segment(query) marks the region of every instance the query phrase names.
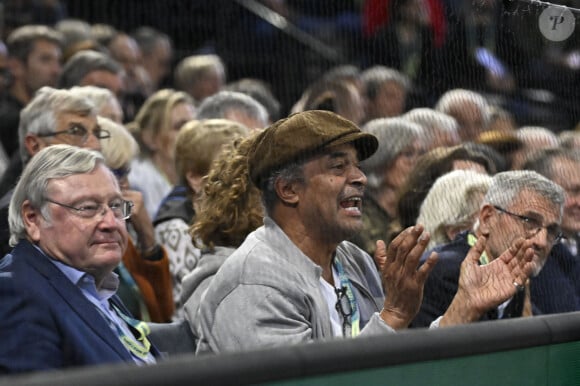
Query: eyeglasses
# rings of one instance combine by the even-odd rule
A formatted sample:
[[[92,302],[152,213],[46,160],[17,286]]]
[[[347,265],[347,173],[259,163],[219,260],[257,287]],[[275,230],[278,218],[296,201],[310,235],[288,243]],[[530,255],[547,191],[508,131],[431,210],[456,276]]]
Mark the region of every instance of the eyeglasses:
[[[553,244],[555,244],[563,237],[560,226],[555,224],[544,226],[541,222],[536,219],[514,213],[508,211],[503,208],[494,205],[494,208],[499,211],[509,215],[520,220],[522,224],[527,238],[533,237],[538,233],[544,228],[546,229],[547,233],[547,240]]]
[[[57,131],[49,133],[37,134],[37,137],[48,137],[60,135],[64,134],[80,140],[81,141],[74,141],[81,144],[85,144],[89,138],[91,132],[97,139],[106,139],[111,137],[110,131],[97,127],[90,132],[89,131],[86,127],[78,123],[75,123],[65,130]]]
[[[94,218],[99,213],[105,215],[107,206],[112,212],[116,219],[123,220],[130,219],[132,207],[134,206],[133,202],[120,199],[116,199],[107,204],[97,203],[90,203],[84,204],[80,207],[76,207],[58,202],[47,198],[46,200],[51,203],[67,208],[75,212],[79,216],[85,218]]]
[[[341,316],[343,320],[342,331],[343,329],[343,336],[347,336],[346,335],[347,326],[351,326],[351,317],[353,312],[350,305],[350,302],[346,294],[346,287],[339,288],[335,288],[335,292],[337,297],[337,302],[335,306],[336,310]]]

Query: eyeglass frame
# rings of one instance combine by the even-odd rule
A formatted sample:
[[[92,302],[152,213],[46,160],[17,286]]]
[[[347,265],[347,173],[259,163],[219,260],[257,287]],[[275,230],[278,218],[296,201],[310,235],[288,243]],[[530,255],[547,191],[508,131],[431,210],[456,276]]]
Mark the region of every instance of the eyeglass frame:
[[[337,297],[337,301],[335,305],[335,308],[343,320],[342,324],[343,336],[346,335],[346,329],[347,325],[352,326],[351,318],[353,314],[353,311],[350,305],[350,302],[347,295],[347,287],[342,287],[336,288],[335,286],[334,290]],[[345,312],[344,308],[343,299],[346,299],[346,304],[348,304],[348,308],[349,312]]]
[[[92,215],[87,215],[87,211],[90,211],[94,209],[83,207],[77,207],[56,201],[49,198],[45,198],[46,201],[71,210],[77,215],[82,218],[91,219],[95,217],[99,213],[104,214],[106,211],[105,207],[108,207],[112,211],[115,218],[119,220],[126,220],[130,218],[132,214],[132,208],[134,207],[134,203],[131,201],[120,199],[123,213],[122,217],[118,217],[115,213],[115,209],[110,206],[110,204],[96,203],[95,213]]]
[[[536,219],[527,216],[514,213],[503,208],[497,205],[492,205],[495,209],[501,212],[509,215],[518,219],[522,222],[524,230],[528,238],[533,237],[539,233],[542,229],[546,229],[548,239],[552,239],[551,243],[554,244],[553,245],[557,243],[563,238],[563,234],[560,226],[555,225],[551,225],[545,226]],[[555,232],[550,230],[551,226],[553,230],[555,226],[558,230],[555,235],[550,235]],[[535,222],[535,226],[533,225]]]
[[[64,134],[68,135],[72,137],[81,138],[81,144],[84,144],[88,141],[90,134],[94,135],[99,140],[111,138],[111,134],[109,130],[104,129],[98,126],[94,129],[90,131],[83,125],[79,123],[73,123],[68,129],[56,131],[48,133],[36,134],[36,136],[41,138],[50,137],[56,136]],[[74,131],[79,129],[83,130],[80,133]]]

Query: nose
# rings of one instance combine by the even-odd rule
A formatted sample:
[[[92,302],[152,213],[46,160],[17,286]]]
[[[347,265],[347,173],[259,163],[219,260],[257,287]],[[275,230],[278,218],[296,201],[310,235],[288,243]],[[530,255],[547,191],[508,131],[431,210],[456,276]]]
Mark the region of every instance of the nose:
[[[116,217],[112,209],[107,205],[103,205],[103,212],[100,213],[101,218],[99,222],[99,226],[103,229],[112,229],[110,230],[117,229],[120,225],[121,221]]]
[[[100,141],[96,136],[94,132],[95,131],[90,131],[86,140],[83,146],[85,148],[91,149],[92,150],[101,151],[101,145]]]
[[[549,238],[547,228],[543,227],[538,230],[536,234],[530,238],[533,242],[535,247],[538,248],[545,249],[551,247],[551,240],[549,240]]]
[[[367,178],[364,172],[357,166],[353,166],[349,175],[349,179],[351,183],[358,185],[365,186],[367,185]]]

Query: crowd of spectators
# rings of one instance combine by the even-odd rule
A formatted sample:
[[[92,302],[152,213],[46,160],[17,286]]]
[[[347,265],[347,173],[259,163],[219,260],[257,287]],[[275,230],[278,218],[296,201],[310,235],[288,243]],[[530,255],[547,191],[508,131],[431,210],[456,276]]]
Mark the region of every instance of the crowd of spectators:
[[[203,16],[207,39],[192,47],[168,25],[134,25],[138,15],[127,15],[127,20],[86,17],[72,2],[29,0],[4,3],[5,25],[0,42],[0,252],[0,341],[0,373],[126,361],[150,365],[163,357],[146,335],[157,325],[189,327],[198,353],[219,353],[341,337],[390,333],[403,328],[438,328],[465,323],[580,310],[580,107],[580,34],[558,43],[538,37],[530,13],[524,17],[495,0],[464,2],[445,0],[311,0],[213,1],[186,8]],[[88,321],[74,312],[86,312],[99,323],[91,334]],[[94,349],[101,338],[111,347]],[[33,278],[38,281],[31,289],[22,285]],[[178,26],[188,15],[174,15]]]

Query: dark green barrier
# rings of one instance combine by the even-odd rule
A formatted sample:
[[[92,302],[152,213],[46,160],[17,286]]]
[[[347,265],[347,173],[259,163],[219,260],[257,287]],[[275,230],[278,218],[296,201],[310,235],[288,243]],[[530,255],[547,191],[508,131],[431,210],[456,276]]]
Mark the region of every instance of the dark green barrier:
[[[81,385],[94,384],[111,386],[132,384],[147,385],[215,385],[219,384],[238,385],[252,384],[275,385],[453,385],[580,385],[580,313],[567,314],[481,323],[431,331],[424,330],[408,331],[392,335],[349,340],[344,340],[228,355],[197,357],[189,355],[176,357],[154,366],[142,368],[125,365],[108,366],[4,378],[0,378],[0,385]]]

